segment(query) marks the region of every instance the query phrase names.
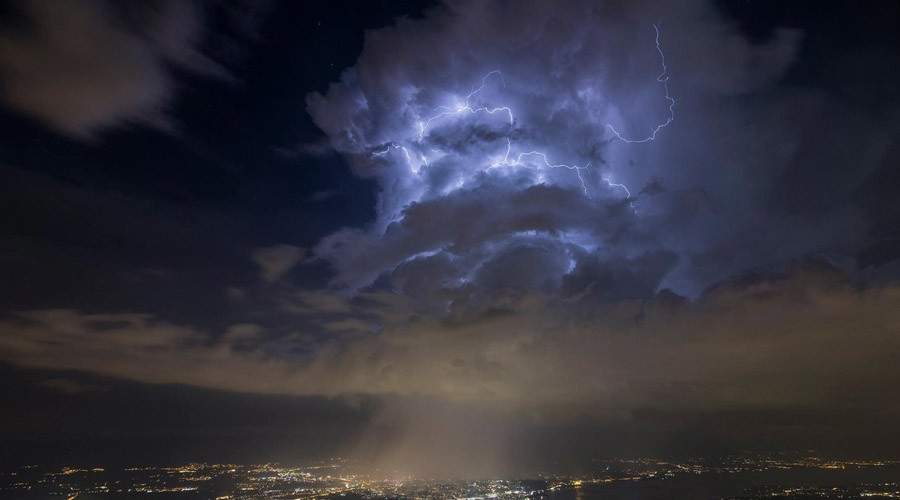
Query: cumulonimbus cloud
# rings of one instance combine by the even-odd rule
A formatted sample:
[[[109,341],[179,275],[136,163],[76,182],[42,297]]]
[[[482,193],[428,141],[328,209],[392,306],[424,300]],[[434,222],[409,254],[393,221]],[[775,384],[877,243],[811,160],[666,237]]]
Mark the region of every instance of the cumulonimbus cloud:
[[[682,147],[683,134],[671,134],[673,128],[694,128],[698,114],[708,110],[688,109],[683,123],[672,124],[676,94],[691,96],[678,106],[708,106],[706,101],[763,89],[785,71],[797,50],[800,34],[784,29],[768,44],[751,45],[730,27],[705,2],[691,2],[674,9],[656,4],[605,4],[570,1],[546,10],[536,3],[515,4],[463,2],[438,8],[423,20],[409,21],[372,33],[357,64],[323,94],[308,95],[308,111],[329,138],[333,148],[347,157],[359,174],[376,178],[380,187],[376,221],[370,228],[345,230],[325,238],[314,251],[337,270],[333,285],[357,290],[406,262],[442,254],[470,269],[491,265],[491,256],[520,246],[555,247],[554,254],[566,253],[572,264],[559,268],[557,282],[583,259],[631,259],[661,252],[675,254],[682,274],[672,274],[670,286],[692,294],[735,271],[733,267],[716,269],[711,277],[691,273],[693,253],[719,250],[715,235],[696,234],[694,227],[725,213],[715,205],[729,195],[699,175],[690,187],[680,164],[652,155]],[[662,195],[642,189],[656,174],[666,177],[667,189]],[[469,284],[465,275],[435,276],[434,285],[442,289],[447,283]],[[696,75],[718,65],[717,79]],[[538,265],[518,272],[547,272]],[[703,142],[714,151],[716,139],[712,136]],[[707,206],[697,206],[697,196],[710,200]],[[649,162],[636,165],[634,159],[643,155]],[[722,39],[727,40],[727,56],[722,56]],[[736,119],[747,110],[730,110]]]

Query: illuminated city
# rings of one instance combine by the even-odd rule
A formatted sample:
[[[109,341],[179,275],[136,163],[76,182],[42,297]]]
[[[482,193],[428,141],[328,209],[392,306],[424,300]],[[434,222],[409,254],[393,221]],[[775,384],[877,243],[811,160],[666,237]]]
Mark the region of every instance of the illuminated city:
[[[455,500],[566,498],[573,493],[578,498],[582,489],[594,488],[594,494],[603,494],[602,486],[616,483],[673,481],[685,476],[764,473],[769,471],[818,470],[866,471],[887,469],[891,475],[900,471],[900,461],[858,460],[830,460],[811,455],[786,454],[756,455],[747,453],[718,459],[666,460],[652,458],[596,460],[590,465],[596,472],[572,476],[554,475],[523,479],[470,479],[453,481],[392,476],[384,471],[370,470],[343,459],[333,459],[304,466],[291,467],[277,464],[240,465],[236,464],[190,464],[178,467],[142,467],[117,470],[64,468],[57,471],[45,471],[37,465],[2,474],[1,498],[137,498],[268,499],[275,500],[325,498]],[[870,496],[900,498],[900,481],[849,484],[839,475],[834,475],[837,486],[761,484],[744,488],[741,498],[795,497],[806,495],[822,498],[858,498]]]

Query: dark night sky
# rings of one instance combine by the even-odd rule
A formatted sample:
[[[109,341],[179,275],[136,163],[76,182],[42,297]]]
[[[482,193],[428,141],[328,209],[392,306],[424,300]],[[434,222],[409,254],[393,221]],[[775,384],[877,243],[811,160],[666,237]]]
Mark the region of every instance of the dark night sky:
[[[568,1],[354,2],[82,2],[36,0],[0,3],[0,385],[0,459],[2,463],[300,459],[344,453],[419,472],[475,473],[544,466],[572,467],[592,457],[644,453],[715,453],[741,448],[815,448],[838,454],[897,453],[900,345],[900,4],[893,2],[617,2]],[[639,142],[667,118],[668,94],[674,99],[674,119],[650,140]],[[653,42],[657,23],[666,72]]]

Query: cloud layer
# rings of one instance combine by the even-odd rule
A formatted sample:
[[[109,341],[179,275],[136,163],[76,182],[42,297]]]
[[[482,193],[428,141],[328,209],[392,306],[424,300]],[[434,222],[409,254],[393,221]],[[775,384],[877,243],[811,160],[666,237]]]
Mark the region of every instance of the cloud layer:
[[[898,386],[893,371],[900,340],[900,318],[895,308],[900,292],[895,286],[859,290],[847,283],[839,272],[820,266],[807,266],[776,278],[755,278],[713,289],[696,301],[687,301],[667,291],[647,300],[607,301],[597,296],[568,299],[534,290],[492,300],[476,314],[412,315],[414,300],[386,292],[362,294],[354,306],[337,301],[335,311],[309,303],[330,333],[324,340],[301,334],[268,337],[264,328],[250,324],[235,325],[212,341],[195,329],[170,324],[145,315],[85,315],[67,309],[26,313],[3,323],[2,348],[5,360],[32,367],[79,370],[153,383],[177,383],[250,392],[310,395],[418,395],[503,408],[528,408],[550,420],[565,420],[574,411],[610,419],[643,408],[708,410],[735,407],[862,407],[877,411],[900,411],[890,395]],[[383,324],[379,331],[361,335],[364,325]]]

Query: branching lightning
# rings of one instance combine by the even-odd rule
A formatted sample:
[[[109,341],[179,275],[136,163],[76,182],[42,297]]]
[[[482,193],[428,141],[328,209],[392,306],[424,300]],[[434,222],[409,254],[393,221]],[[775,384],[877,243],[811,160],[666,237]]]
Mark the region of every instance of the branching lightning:
[[[409,151],[406,147],[392,143],[390,143],[384,150],[378,151],[372,153],[373,156],[383,156],[389,153],[393,149],[402,151],[408,165],[413,173],[417,174],[419,170],[419,167],[415,166],[413,162],[412,157]],[[423,164],[427,166],[428,162],[426,157],[423,154],[421,157]]]
[[[533,156],[540,158],[546,168],[564,168],[575,171],[585,196],[590,197],[588,193],[586,184],[581,174],[581,170],[587,170],[591,164],[589,161],[586,165],[580,167],[576,165],[558,164],[551,163],[546,153],[535,150],[518,154],[514,160],[509,159],[511,148],[511,140],[507,136],[507,147],[504,159],[491,165],[491,167],[504,166],[509,166],[513,167],[523,165],[525,165],[521,159]]]
[[[496,75],[500,78],[503,85],[505,88],[505,81],[500,70],[493,70],[484,76],[480,87],[471,91],[466,97],[463,104],[458,104],[454,109],[446,106],[439,106],[436,111],[440,110],[440,113],[429,118],[423,122],[419,122],[420,133],[419,140],[423,140],[428,127],[432,122],[445,116],[455,115],[467,112],[473,114],[482,113],[493,114],[499,112],[505,112],[508,116],[510,125],[513,125],[514,119],[512,110],[506,106],[491,108],[486,107],[476,108],[472,108],[470,104],[471,98],[482,91],[487,86],[487,81],[491,76]]]
[[[435,114],[418,122],[419,129],[417,147],[428,135],[429,129],[434,122],[448,117],[464,114],[478,114],[482,113],[490,115],[501,113],[506,114],[511,131],[515,126],[515,116],[513,110],[508,106],[487,107],[489,106],[473,107],[472,99],[486,88],[490,79],[494,77],[499,78],[504,88],[506,84],[500,69],[488,72],[482,79],[480,86],[471,90],[462,101],[452,107],[442,105],[434,109]],[[548,168],[552,169],[563,168],[574,171],[585,196],[590,197],[582,172],[591,168],[590,162],[582,166],[557,163],[553,163],[545,152],[536,150],[518,153],[512,158],[512,141],[510,135],[506,135],[507,147],[502,160],[494,162],[488,168],[502,167]],[[668,70],[661,44],[658,24],[653,24],[656,48],[661,60],[662,71],[656,80],[665,88],[665,98],[669,103],[669,115],[665,121],[655,127],[647,137],[640,139],[629,139],[623,136],[610,124],[605,125],[618,140],[628,143],[645,143],[656,139],[658,133],[674,120],[675,99],[670,96],[668,84]],[[373,152],[373,156],[383,156],[394,150],[401,151],[412,173],[418,174],[422,164],[428,166],[428,160],[425,154],[421,154],[417,160],[422,162],[418,165],[407,147],[394,143],[389,143],[384,150]],[[627,199],[631,199],[631,192],[624,184],[614,183],[608,179],[601,179],[611,187],[622,189]],[[432,152],[441,153],[432,148]]]

